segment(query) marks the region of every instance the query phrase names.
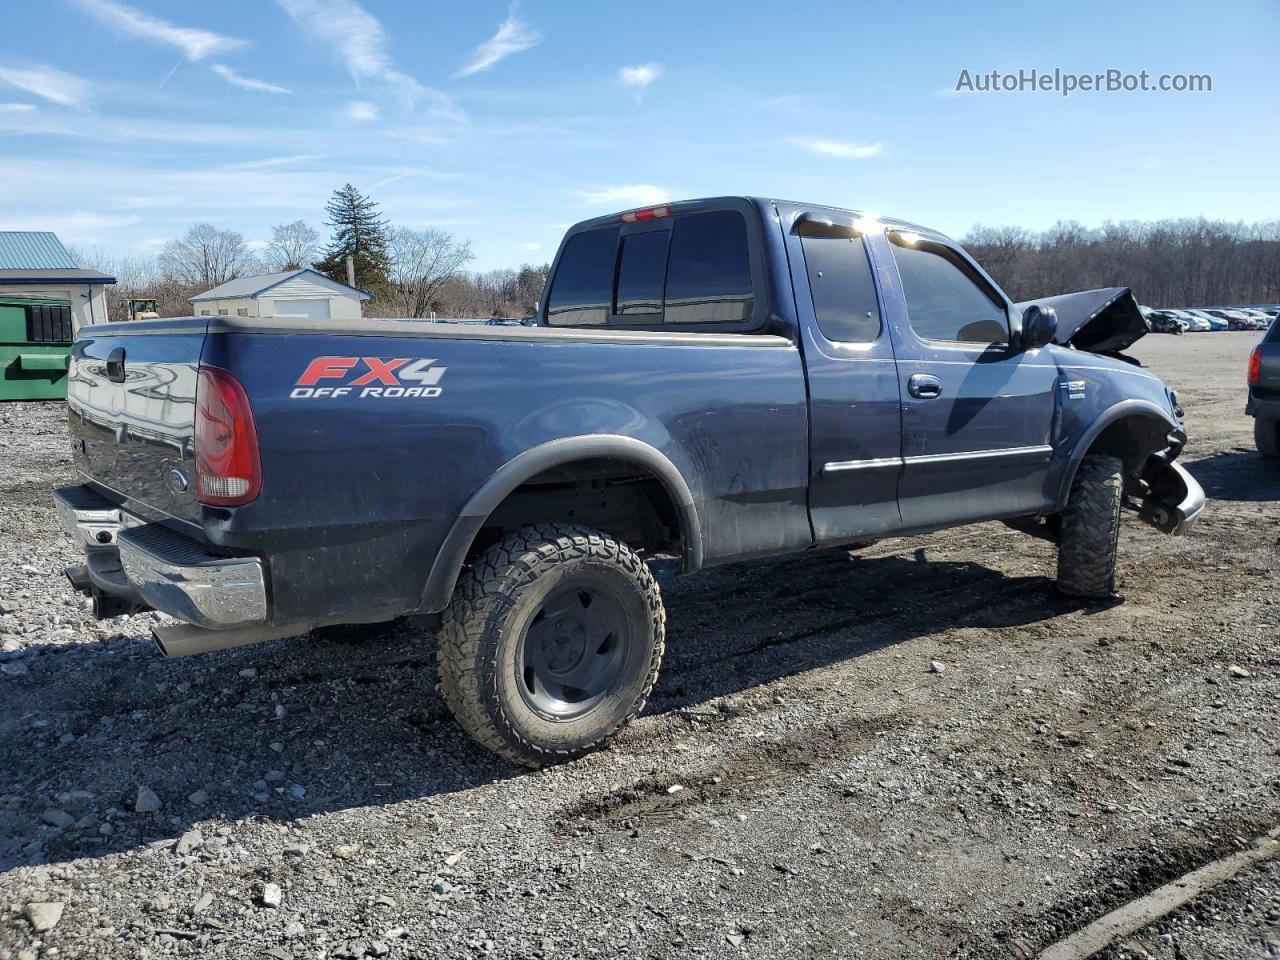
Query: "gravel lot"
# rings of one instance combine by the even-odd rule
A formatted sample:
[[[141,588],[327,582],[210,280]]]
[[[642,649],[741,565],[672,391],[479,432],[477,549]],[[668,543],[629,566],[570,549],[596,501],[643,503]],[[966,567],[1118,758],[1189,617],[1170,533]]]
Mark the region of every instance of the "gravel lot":
[[[152,615],[98,624],[59,574],[76,552],[55,526],[48,489],[70,478],[61,404],[0,404],[0,957],[380,957],[1027,957],[1136,896],[1251,841],[1280,822],[1280,604],[1275,586],[1280,468],[1256,457],[1244,408],[1244,365],[1256,333],[1148,336],[1133,351],[1180,392],[1192,440],[1183,458],[1213,499],[1194,536],[1173,540],[1126,519],[1119,601],[1085,606],[1053,593],[1054,548],[996,525],[708,571],[689,578],[661,577],[669,615],[668,657],[649,710],[612,750],[536,774],[494,760],[455,728],[433,683],[434,640],[428,627],[409,624],[379,643],[339,644],[300,639],[172,662],[159,659],[147,637]],[[1265,862],[1110,950],[1114,958],[1280,956],[1280,865]]]

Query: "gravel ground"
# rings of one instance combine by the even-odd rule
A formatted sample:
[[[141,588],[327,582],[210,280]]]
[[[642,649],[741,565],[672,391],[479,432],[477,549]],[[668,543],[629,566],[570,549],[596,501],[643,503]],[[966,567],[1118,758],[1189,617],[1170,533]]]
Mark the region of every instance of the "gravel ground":
[[[167,663],[147,641],[152,614],[98,624],[60,578],[76,551],[55,527],[48,489],[71,478],[60,404],[0,404],[0,957],[432,958],[437,957],[1026,957],[1140,894],[1243,845],[1280,822],[1280,605],[1275,588],[1280,469],[1256,457],[1244,408],[1244,362],[1257,335],[1218,333],[1144,339],[1133,351],[1180,392],[1192,440],[1183,458],[1213,499],[1193,537],[1172,540],[1127,519],[1121,546],[1121,599],[1082,605],[1052,592],[1053,546],[989,523],[936,535],[660,578],[669,613],[668,657],[649,709],[611,750],[541,773],[514,769],[477,748],[455,727],[433,683],[434,640],[428,626],[408,624],[384,641],[350,645],[299,639]],[[1276,956],[1278,867],[1265,863],[1112,949],[1114,957]]]

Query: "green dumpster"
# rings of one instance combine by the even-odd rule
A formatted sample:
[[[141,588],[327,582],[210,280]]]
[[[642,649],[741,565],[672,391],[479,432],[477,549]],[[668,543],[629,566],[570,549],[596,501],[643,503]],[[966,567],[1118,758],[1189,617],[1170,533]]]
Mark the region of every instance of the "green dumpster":
[[[73,334],[69,301],[29,298],[0,298],[0,397],[0,401],[11,400],[65,399],[66,395],[68,362]]]

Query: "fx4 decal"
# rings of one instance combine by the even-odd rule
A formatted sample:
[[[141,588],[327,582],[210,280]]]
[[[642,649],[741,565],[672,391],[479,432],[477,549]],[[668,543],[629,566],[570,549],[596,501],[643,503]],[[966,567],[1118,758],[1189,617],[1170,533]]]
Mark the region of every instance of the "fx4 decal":
[[[328,356],[313,358],[290,392],[290,398],[313,399],[352,396],[359,398],[430,398],[440,396],[443,388],[438,385],[448,368],[436,365],[436,359],[426,359]],[[329,385],[319,385],[326,380],[342,382]]]

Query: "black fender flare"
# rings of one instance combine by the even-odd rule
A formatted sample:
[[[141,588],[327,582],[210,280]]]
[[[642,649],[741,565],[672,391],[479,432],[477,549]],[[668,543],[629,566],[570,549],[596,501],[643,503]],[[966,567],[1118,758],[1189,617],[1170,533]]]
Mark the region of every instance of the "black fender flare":
[[[1127,399],[1114,404],[1097,417],[1073,447],[1064,470],[1055,504],[1055,512],[1064,509],[1075,474],[1081,462],[1096,439],[1107,428],[1122,419],[1136,415],[1151,416],[1164,422],[1170,431],[1181,432],[1181,428],[1168,411],[1146,399]]]
[[[699,519],[692,492],[681,473],[666,455],[646,442],[625,435],[597,434],[552,440],[524,451],[502,465],[468,500],[455,519],[437,553],[426,582],[419,611],[425,613],[439,612],[447,607],[468,552],[485,521],[510,493],[527,480],[549,469],[584,459],[609,458],[627,461],[647,469],[657,477],[676,506],[680,518],[685,572],[692,572],[702,565],[703,545]]]

